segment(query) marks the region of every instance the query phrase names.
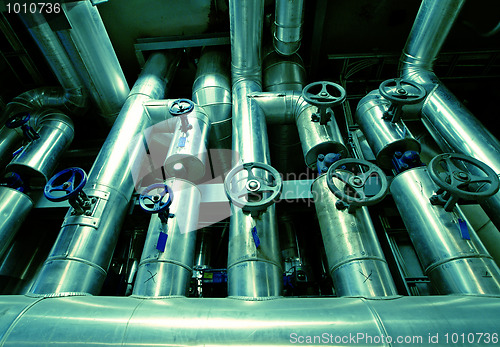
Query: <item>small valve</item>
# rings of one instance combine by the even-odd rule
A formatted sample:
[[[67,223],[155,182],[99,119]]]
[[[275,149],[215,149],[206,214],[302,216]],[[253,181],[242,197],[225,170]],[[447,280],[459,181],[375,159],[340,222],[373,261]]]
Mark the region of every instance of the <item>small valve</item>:
[[[384,114],[383,119],[388,120],[394,123],[398,122],[401,118],[402,112],[402,107],[405,105],[417,104],[425,98],[426,94],[426,90],[419,84],[398,78],[386,80],[379,85],[379,92],[381,96],[391,102],[389,109]]]
[[[76,167],[71,167],[63,170],[55,174],[46,184],[44,190],[44,195],[49,201],[58,202],[68,200],[77,215],[86,214],[92,208],[92,202],[83,191],[83,189],[87,181],[87,175],[83,169]]]
[[[278,171],[271,166],[263,163],[255,162],[249,162],[235,167],[230,171],[226,177],[224,184],[226,196],[235,205],[241,208],[244,213],[250,213],[253,217],[257,217],[278,199],[281,193],[283,183]],[[247,174],[245,178],[240,175],[245,170]],[[260,171],[254,173],[253,170]]]
[[[478,160],[462,154],[457,154],[445,153],[434,157],[429,164],[429,176],[439,187],[438,191],[429,198],[432,205],[443,205],[445,210],[451,212],[460,198],[470,200],[482,200],[495,194],[499,191],[500,183],[498,176],[489,166]],[[469,172],[469,168],[473,173]]]
[[[22,112],[15,115],[8,120],[5,125],[8,128],[12,129],[20,127],[26,139],[31,142],[40,138],[40,136],[29,124],[29,122],[31,117],[30,113],[26,112]]]
[[[350,213],[354,212],[356,207],[373,205],[383,200],[388,190],[388,183],[387,178],[381,169],[375,165],[365,160],[349,158],[350,159],[342,159],[332,164],[328,170],[326,180],[328,186],[334,195],[339,199],[335,206],[340,210],[347,208]]]
[[[321,81],[319,82],[315,82],[308,85],[302,90],[302,96],[306,102],[318,108],[318,113],[313,114],[311,120],[314,122],[318,122],[322,125],[326,125],[334,114],[331,108],[339,105],[346,99],[346,92],[344,88],[338,84],[326,81]]]
[[[194,110],[194,104],[191,100],[187,99],[176,99],[172,104],[169,111],[172,116],[176,116],[180,117],[181,121],[181,131],[186,134],[192,127],[188,120],[187,115]]]

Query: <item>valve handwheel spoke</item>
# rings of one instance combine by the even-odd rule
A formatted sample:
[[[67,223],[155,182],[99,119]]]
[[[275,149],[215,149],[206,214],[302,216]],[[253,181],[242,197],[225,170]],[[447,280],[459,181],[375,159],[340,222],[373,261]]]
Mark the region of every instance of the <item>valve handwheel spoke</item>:
[[[142,193],[139,198],[139,203],[141,208],[146,212],[153,214],[159,214],[168,210],[172,202],[173,197],[173,193],[171,188],[167,185],[162,183],[157,183],[151,185],[144,189]]]
[[[49,201],[58,202],[76,198],[82,191],[87,181],[87,175],[83,169],[76,167],[71,167],[63,170],[54,175],[47,183],[44,189],[44,195]],[[56,192],[62,192],[65,194],[53,194]]]
[[[381,201],[387,193],[388,189],[388,184],[387,179],[382,170],[375,165],[367,161],[359,159],[349,159],[340,160],[331,165],[327,173],[327,185],[337,198],[349,205],[354,206],[367,206],[375,204]],[[334,180],[335,179],[343,183],[343,187],[338,187]]]
[[[500,187],[500,182],[498,176],[489,166],[474,158],[461,154],[456,154],[447,153],[436,156],[429,164],[429,174],[431,178],[441,189],[449,194],[458,198],[477,200],[484,199],[497,193]],[[469,172],[466,168],[466,166],[471,169],[473,173]],[[480,173],[484,174],[481,177]]]
[[[230,171],[226,177],[224,184],[226,196],[234,205],[240,207],[245,213],[250,213],[255,216],[264,211],[279,198],[282,188],[282,181],[278,172],[272,167],[266,164],[257,162],[249,162],[235,167]],[[236,179],[243,171],[247,171],[247,177],[243,179]],[[254,174],[253,170],[261,170],[263,174],[262,176]],[[239,188],[242,184],[244,186]],[[234,190],[238,187],[237,191]]]

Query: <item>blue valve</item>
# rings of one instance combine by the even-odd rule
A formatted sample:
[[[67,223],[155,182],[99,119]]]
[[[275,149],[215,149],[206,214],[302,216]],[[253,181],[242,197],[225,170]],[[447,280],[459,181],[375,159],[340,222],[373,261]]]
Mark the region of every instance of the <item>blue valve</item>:
[[[54,175],[47,183],[44,189],[44,195],[49,201],[58,202],[75,198],[80,194],[87,181],[87,175],[83,169],[76,167],[71,167],[63,170]]]
[[[320,175],[327,172],[329,167],[335,162],[341,159],[342,155],[339,153],[340,154],[334,153],[329,153],[325,155],[319,154],[317,158],[317,166],[318,174]]]
[[[192,129],[192,125],[188,122],[187,114],[193,111],[194,107],[194,103],[188,99],[178,99],[173,102],[171,106],[169,111],[172,116],[180,116],[181,122],[181,131],[186,134],[188,130]]]
[[[5,126],[8,128],[12,129],[20,127],[22,130],[24,135],[29,141],[33,141],[40,138],[39,134],[29,125],[29,121],[31,117],[28,112],[22,112],[15,115],[8,120]]]

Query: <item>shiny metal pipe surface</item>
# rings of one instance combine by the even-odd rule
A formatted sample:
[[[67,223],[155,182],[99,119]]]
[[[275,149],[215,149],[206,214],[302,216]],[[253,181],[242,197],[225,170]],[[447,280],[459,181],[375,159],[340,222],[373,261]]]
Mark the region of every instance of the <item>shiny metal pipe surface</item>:
[[[97,6],[93,6],[89,0],[63,3],[62,8],[72,29],[60,31],[59,34],[74,65],[79,67],[78,72],[90,94],[92,99],[98,107],[102,115],[112,125],[129,94],[130,90],[123,72],[99,13]]]
[[[231,148],[231,136],[232,132],[231,115],[232,102],[231,97],[231,88],[230,73],[227,58],[227,54],[224,50],[207,47],[202,52],[198,64],[197,71],[192,91],[192,101],[202,107],[209,117],[211,124],[211,128],[209,138],[209,144],[210,148]]]
[[[311,122],[311,116],[317,112],[317,108],[309,104],[302,98],[301,94],[295,91],[288,92],[256,92],[249,95],[261,108],[265,114],[266,120],[273,124],[287,124],[295,119],[303,153],[306,165],[313,169],[316,165],[316,161],[319,154],[336,153],[342,153],[347,154],[347,152],[341,132],[334,118],[325,125],[320,125],[319,122]]]
[[[73,123],[69,117],[53,109],[45,109],[32,116],[36,119],[36,130],[40,137],[26,145],[13,159],[6,167],[7,172],[14,172],[19,174],[23,177],[29,177],[31,186],[43,187],[50,178],[54,170],[59,163],[59,158],[72,142],[74,135],[74,127]]]
[[[25,194],[14,189],[7,187],[0,186],[0,259],[2,258],[21,225],[33,207],[33,200]]]
[[[311,188],[321,232],[335,291],[338,296],[355,296],[372,297],[397,295],[397,291],[380,245],[368,211],[366,207],[357,208],[354,213],[349,213],[347,209],[340,210],[335,207],[338,200],[329,188],[326,182],[326,174],[322,174],[314,181]]]
[[[177,178],[171,178],[164,182],[173,190],[173,199],[169,212],[174,214],[174,218],[169,218],[166,232],[168,236],[164,251],[156,249],[159,236],[163,227],[158,215],[153,215],[150,222],[144,248],[135,281],[133,295],[151,297],[157,297],[177,295],[187,296],[192,275],[198,222],[199,207],[201,199],[201,192],[193,183]]]
[[[395,177],[391,184],[390,190],[426,274],[430,279],[432,284],[439,294],[500,294],[500,270],[481,242],[458,206],[451,212],[446,212],[442,206],[431,205],[429,198],[438,188],[430,178],[426,167],[421,167],[405,171]],[[463,238],[460,229],[460,220],[465,221],[470,236],[470,240]]]
[[[287,57],[281,56],[273,50],[272,52],[268,53],[263,60],[263,89],[270,92],[277,91],[277,92],[292,91],[301,92],[306,80],[306,73],[302,59],[298,54],[293,54]]]
[[[207,147],[210,128],[210,121],[208,116],[204,109],[196,105],[193,111],[189,113],[186,117],[192,128],[186,132],[182,130],[180,118],[178,119],[176,129],[163,166],[166,172],[169,176],[183,178],[192,182],[196,182],[205,176],[208,162],[208,156]]]
[[[233,135],[232,139],[233,159],[233,163],[260,162],[268,164],[270,163],[269,145],[267,135],[266,119],[262,110],[254,99],[248,96],[256,92],[261,92],[261,86],[256,82],[249,80],[242,80],[233,85],[233,106],[232,111]]]
[[[379,166],[386,169],[392,168],[392,160],[393,156],[396,151],[404,152],[410,150],[420,152],[420,144],[413,137],[405,125],[400,120],[396,123],[383,119],[384,114],[390,106],[390,102],[381,97],[378,91],[372,91],[359,101],[355,114],[355,118],[375,155]]]
[[[439,143],[442,150],[459,152],[473,157],[485,163],[500,174],[500,141],[493,136],[488,130],[443,84],[432,71],[433,63],[462,7],[466,0],[448,0],[440,1],[424,0],[420,8],[402,54],[400,64],[400,76],[421,84],[427,89],[428,94],[422,107],[422,118],[428,129]],[[496,226],[500,228],[500,192],[480,203]]]
[[[45,263],[30,292],[36,295],[72,295],[76,293],[98,294],[104,281],[127,209],[134,187],[131,171],[135,158],[129,158],[128,147],[137,136],[141,136],[144,129],[150,124],[143,103],[154,98],[162,98],[168,82],[172,77],[178,63],[178,55],[157,53],[150,57],[124,105],[91,169],[85,190],[86,194],[97,199],[96,206],[91,216],[72,215],[72,208],[68,211],[57,239]]]
[[[230,0],[229,5],[230,29],[231,51],[231,64],[232,82],[233,88],[238,81],[247,79],[256,82],[260,87],[262,78],[261,63],[261,47],[263,26],[264,8],[264,0],[256,0],[252,1],[248,0]],[[235,98],[233,89],[233,99]]]
[[[275,6],[276,10],[273,32],[273,42],[276,52],[286,56],[292,55],[298,51],[300,47],[302,36],[302,29],[304,10],[304,0],[276,0]]]
[[[283,288],[283,270],[281,264],[280,248],[276,218],[275,205],[271,205],[259,218],[254,218],[247,214],[243,213],[241,209],[233,205],[229,233],[229,247],[227,267],[228,281],[228,296],[244,298],[248,300],[258,300],[263,298],[280,296]],[[255,225],[261,245],[257,249],[252,233],[252,229]]]
[[[293,344],[313,345],[305,342],[307,337],[324,345],[373,345],[376,338],[392,337],[392,343],[376,343],[400,347],[405,344],[404,340],[396,341],[397,337],[407,338],[406,345],[432,345],[431,336],[437,338],[437,346],[446,344],[446,333],[450,343],[452,332],[491,336],[498,333],[500,302],[499,297],[453,296],[398,297],[382,299],[347,298],[283,298],[272,300],[250,302],[225,298],[174,298],[150,300],[131,297],[78,297],[37,299],[24,296],[0,296],[0,343],[4,346],[43,346],[57,344],[71,346],[92,345],[113,346],[161,345],[260,346],[281,346]]]
[[[20,148],[22,141],[24,137],[22,132],[19,128],[13,129],[8,128],[4,126],[0,128],[0,168],[2,168],[12,160],[13,154],[16,150]]]

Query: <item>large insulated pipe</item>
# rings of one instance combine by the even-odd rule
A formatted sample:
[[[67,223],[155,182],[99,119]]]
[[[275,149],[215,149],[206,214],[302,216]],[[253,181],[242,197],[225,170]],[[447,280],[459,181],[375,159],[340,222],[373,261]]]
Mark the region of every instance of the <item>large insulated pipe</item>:
[[[317,215],[322,235],[330,272],[337,296],[355,296],[372,297],[397,295],[397,291],[376,234],[367,207],[356,208],[352,213],[345,209],[340,209],[336,207],[339,200],[332,192],[326,183],[327,175],[323,174],[314,181],[311,188],[314,200]]]
[[[18,128],[14,129],[11,129],[5,126],[0,129],[0,168],[2,168],[12,160],[14,152],[19,148],[23,138],[24,138],[22,130]]]
[[[450,92],[436,76],[433,71],[433,64],[449,32],[463,5],[466,0],[445,0],[441,1],[423,0],[402,54],[400,65],[400,73],[401,77],[417,82],[427,89],[428,95],[422,106],[422,119],[439,144],[443,151],[450,151],[460,152],[475,158],[487,164],[496,172],[500,174],[500,141],[492,135],[464,105]],[[490,198],[484,200],[481,205],[497,227],[500,227],[500,192]]]
[[[157,215],[153,215],[150,222],[144,248],[134,284],[133,295],[137,296],[156,297],[179,295],[187,296],[193,270],[199,209],[201,198],[200,190],[191,182],[177,178],[171,178],[164,182],[172,189],[173,195],[172,204],[168,210],[173,216],[168,219],[166,234],[168,235],[164,249],[157,249],[160,233],[164,233],[160,219]]]
[[[55,293],[61,295],[81,292],[98,295],[105,278],[134,187],[134,181],[130,170],[136,159],[129,157],[129,147],[150,123],[143,103],[149,100],[163,98],[166,87],[176,69],[179,59],[175,53],[166,54],[158,53],[150,57],[129,95],[90,171],[85,191],[88,196],[97,200],[92,216],[73,215],[69,209],[58,237],[36,281],[30,291],[33,294],[45,295]]]
[[[315,168],[318,154],[338,153],[347,154],[347,150],[344,143],[342,135],[338,126],[334,119],[323,125],[311,121],[311,116],[317,112],[317,108],[304,100],[299,92],[295,91],[289,91],[287,92],[277,92],[255,93],[250,96],[262,109],[266,116],[267,121],[272,124],[287,124],[295,122],[296,124],[306,165],[311,168]]]
[[[276,52],[286,56],[292,55],[298,51],[300,47],[302,36],[302,29],[304,9],[304,0],[276,0],[275,17],[273,32],[273,42]]]
[[[114,122],[130,91],[129,87],[98,10],[89,0],[82,1],[68,2],[61,4],[71,29],[59,31],[58,34],[74,66],[78,67],[77,71],[82,79],[86,87],[90,92],[90,96],[99,109],[101,114],[110,125]]]
[[[43,16],[39,13],[21,14],[21,16],[29,31],[48,63],[62,87],[62,88],[47,87],[39,88],[26,92],[13,99],[7,106],[4,115],[4,119],[21,112],[35,110],[44,107],[50,107],[59,109],[65,112],[74,113],[87,107],[88,101],[85,89],[78,75],[59,40],[48,24]]]
[[[30,186],[34,186],[43,187],[50,178],[59,161],[60,157],[71,143],[74,135],[74,127],[73,123],[69,117],[56,110],[45,108],[44,110],[38,111],[32,116],[36,121],[35,128],[40,138],[34,140],[27,144],[23,148],[6,167],[7,172],[14,172],[20,175],[24,178],[29,178],[29,182]]]
[[[32,199],[22,192],[8,187],[0,187],[0,259],[2,258],[21,225],[33,207],[33,203]]]
[[[261,43],[263,27],[264,0],[255,1],[247,0],[239,1],[231,0],[229,4],[231,39],[232,84],[233,105],[232,112],[233,135],[232,140],[233,164],[255,162],[270,164],[269,148],[265,115],[253,99],[248,97],[249,94],[262,91],[261,82]],[[233,205],[230,223],[227,270],[228,274],[228,296],[251,298],[280,296],[283,285],[277,226],[274,204],[270,206],[259,218],[254,218]],[[256,246],[251,232],[255,226],[260,239],[260,248]]]
[[[391,183],[390,190],[426,274],[439,294],[500,294],[500,270],[479,239],[476,233],[462,213],[459,207],[455,207],[454,212],[446,212],[442,206],[432,205],[428,199],[438,190],[437,185],[431,180],[426,167],[419,167],[404,172],[396,176]],[[462,236],[461,228],[467,228],[469,235],[469,239]]]
[[[0,345],[6,346],[89,345],[112,346],[120,345],[127,346],[186,345],[223,346],[244,345],[248,346],[321,345],[399,346],[408,345],[469,345],[469,340],[481,344],[497,343],[500,323],[500,301],[498,297],[452,296],[394,297],[386,299],[338,298],[282,298],[274,300],[249,302],[224,298],[174,298],[150,300],[127,297],[103,297],[35,298],[23,296],[0,296]]]

